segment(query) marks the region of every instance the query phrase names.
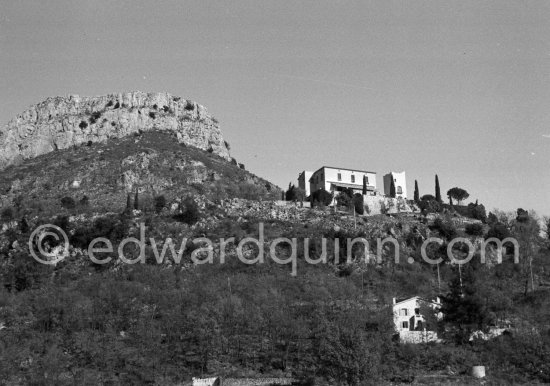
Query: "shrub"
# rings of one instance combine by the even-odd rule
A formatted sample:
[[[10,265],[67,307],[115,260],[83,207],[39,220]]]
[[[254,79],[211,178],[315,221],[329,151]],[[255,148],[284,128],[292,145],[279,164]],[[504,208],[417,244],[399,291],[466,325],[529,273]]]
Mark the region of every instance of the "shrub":
[[[245,169],[245,165],[241,163],[238,164],[238,165],[240,169],[246,170]]]
[[[111,99],[106,105],[106,107],[110,107],[113,106],[113,102]]]
[[[193,111],[195,107],[193,102],[188,100],[186,100],[185,110],[192,111]]]
[[[453,224],[449,221],[444,221],[440,218],[436,218],[434,222],[432,229],[436,230],[444,237],[450,240],[451,239],[456,236],[456,229]]]
[[[9,207],[8,208],[4,208],[0,214],[0,219],[3,221],[11,221],[14,217],[14,213],[13,208]]]
[[[228,149],[226,150],[230,150],[230,146],[229,142],[225,141],[224,140],[225,147]]]
[[[79,202],[80,205],[84,207],[89,205],[89,200],[88,196],[84,195],[86,196],[83,196],[81,200]]]
[[[114,109],[118,109],[120,107],[120,103],[118,102],[116,102],[114,106]]]
[[[510,237],[511,234],[509,230],[504,224],[500,223],[494,223],[487,232],[486,239],[491,238],[496,238],[500,240],[502,240],[508,237]]]
[[[346,190],[340,192],[336,197],[336,199],[338,206],[346,208],[350,208],[352,204],[352,195],[351,191],[346,189]]]
[[[156,117],[156,114],[153,112],[149,112],[149,117],[153,119],[157,118]]]
[[[92,146],[93,142],[90,140],[89,140],[86,145],[89,147]]]
[[[73,198],[66,196],[62,198],[61,199],[61,205],[66,209],[74,209],[76,205],[75,201]]]
[[[483,226],[480,224],[475,223],[473,224],[467,224],[465,227],[465,231],[468,235],[477,236],[482,236],[484,232],[483,231]]]
[[[364,214],[364,202],[363,195],[359,193],[355,193],[353,197],[353,203],[355,210],[355,212],[361,215]]]
[[[154,201],[155,211],[158,213],[162,212],[166,205],[166,200],[165,196],[161,195],[159,196],[154,197]]]
[[[180,213],[176,214],[174,217],[176,220],[190,225],[195,224],[200,218],[200,211],[198,205],[191,197],[187,197],[180,205]]]
[[[88,123],[84,121],[81,121],[79,125],[80,128],[83,129],[87,127],[88,127]]]
[[[154,104],[153,107],[153,109],[157,110],[158,109],[158,105],[156,104]]]
[[[483,222],[487,222],[487,218],[486,211],[484,205],[480,204],[469,203],[467,209],[468,207],[468,211],[469,217],[480,220]]]
[[[333,194],[332,194],[325,190],[321,188],[311,194],[312,206],[326,206],[330,205],[333,199]]]

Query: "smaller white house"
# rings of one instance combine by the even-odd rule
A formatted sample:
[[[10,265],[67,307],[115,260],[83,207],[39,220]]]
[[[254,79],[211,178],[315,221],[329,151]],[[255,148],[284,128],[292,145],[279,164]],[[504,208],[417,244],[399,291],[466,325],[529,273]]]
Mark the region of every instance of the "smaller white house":
[[[193,377],[192,380],[193,384],[191,385],[196,386],[221,386],[221,380],[219,377],[205,378],[197,378]]]
[[[389,196],[390,194],[391,181],[393,180],[396,192],[396,197],[400,197],[406,199],[407,199],[406,176],[405,170],[402,172],[390,172],[383,176],[384,192],[385,196]]]
[[[395,330],[399,335],[400,341],[404,343],[418,343],[438,340],[435,324],[433,320],[441,320],[443,316],[440,311],[441,305],[439,298],[433,301],[424,299],[417,296],[398,301],[393,297],[393,310]],[[427,312],[433,312],[433,317],[424,314]]]

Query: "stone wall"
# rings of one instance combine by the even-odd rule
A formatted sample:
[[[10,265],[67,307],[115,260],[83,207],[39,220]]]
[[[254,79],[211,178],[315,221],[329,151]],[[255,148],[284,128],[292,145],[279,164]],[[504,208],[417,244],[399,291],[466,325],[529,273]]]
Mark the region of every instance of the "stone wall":
[[[434,341],[438,341],[438,337],[436,331],[399,331],[399,337],[401,343],[415,343],[413,344],[430,342]]]
[[[223,138],[216,119],[211,116],[204,107],[194,102],[165,93],[128,92],[94,97],[81,97],[77,95],[49,98],[21,113],[0,130],[0,170],[12,164],[53,151],[91,142],[101,142],[111,138],[119,138],[144,131],[163,130],[175,133],[178,141],[217,154],[226,159],[230,159],[229,151]]]

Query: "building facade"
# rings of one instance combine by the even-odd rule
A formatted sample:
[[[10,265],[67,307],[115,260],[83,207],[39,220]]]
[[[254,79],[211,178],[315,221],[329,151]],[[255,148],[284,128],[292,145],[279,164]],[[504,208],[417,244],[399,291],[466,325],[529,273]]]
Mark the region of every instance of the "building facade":
[[[393,180],[396,192],[396,197],[400,197],[407,200],[406,177],[405,171],[401,172],[390,172],[383,176],[384,191],[384,195],[389,196],[390,194],[391,181]]]
[[[341,191],[345,189],[352,189],[354,193],[362,193],[363,189],[363,179],[366,178],[367,194],[375,194],[376,190],[376,173],[374,172],[352,169],[341,168],[326,166],[324,166],[313,172],[309,180],[310,184],[310,192],[312,193],[320,189],[323,189],[334,194],[335,196]]]
[[[308,197],[311,195],[310,183],[309,181],[314,172],[309,171],[304,171],[299,174],[298,179],[298,187],[305,191],[305,196]]]
[[[440,311],[441,305],[439,298],[434,301],[425,300],[417,296],[403,300],[397,302],[395,298],[393,300],[393,312],[395,329],[399,336],[401,342],[414,343],[437,340],[436,326],[432,325],[434,320],[440,320],[443,316]],[[433,313],[433,318],[426,318],[424,314],[428,312]]]

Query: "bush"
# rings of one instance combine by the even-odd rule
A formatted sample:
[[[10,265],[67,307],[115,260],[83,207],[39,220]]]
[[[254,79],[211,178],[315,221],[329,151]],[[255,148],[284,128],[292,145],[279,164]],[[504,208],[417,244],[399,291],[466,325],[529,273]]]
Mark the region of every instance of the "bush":
[[[480,204],[469,203],[467,209],[468,207],[468,213],[469,217],[480,220],[485,223],[487,221],[487,217],[486,212],[484,205]]]
[[[187,197],[180,205],[180,213],[176,214],[174,217],[176,220],[190,225],[195,224],[200,218],[200,212],[199,208],[197,204],[191,197]]]
[[[149,112],[149,117],[153,119],[157,118],[156,117],[156,114],[153,112]]]
[[[106,107],[110,107],[113,106],[113,102],[111,99],[106,105]]]
[[[84,207],[88,206],[89,204],[89,200],[88,196],[84,195],[86,196],[83,196],[81,200],[79,202],[80,205]]]
[[[161,195],[159,196],[154,197],[154,204],[156,213],[160,213],[165,208],[166,204],[166,200],[165,196]]]
[[[494,223],[490,228],[488,232],[487,231],[486,239],[491,238],[496,238],[500,240],[502,240],[508,237],[510,237],[511,234],[509,230],[504,224],[500,223]]]
[[[184,108],[189,111],[193,111],[195,106],[194,107],[194,103],[188,100],[187,99],[186,104]]]
[[[11,221],[14,217],[14,212],[12,208],[10,207],[6,208],[4,208],[0,214],[0,219],[3,221]]]
[[[467,224],[465,227],[465,231],[468,235],[477,236],[482,236],[484,232],[483,231],[483,226],[480,224],[475,223],[473,224]]]
[[[115,102],[117,103],[114,105],[114,109],[118,109],[120,107],[120,103],[119,102]]]
[[[449,240],[455,237],[457,233],[456,234],[456,229],[453,224],[449,221],[444,221],[440,218],[436,218],[434,222],[432,229],[436,230],[444,237]]]
[[[245,165],[241,163],[238,164],[238,165],[240,169],[245,170]]]
[[[327,191],[321,188],[311,194],[311,198],[312,206],[326,206],[330,205],[333,199],[333,195]]]
[[[66,196],[61,199],[61,205],[66,209],[74,209],[76,205],[75,201],[73,198]]]
[[[364,214],[364,202],[363,195],[359,193],[355,193],[353,197],[353,203],[355,208],[355,212],[361,215]]]
[[[80,128],[83,129],[88,127],[88,123],[84,121],[81,121],[79,125]]]

